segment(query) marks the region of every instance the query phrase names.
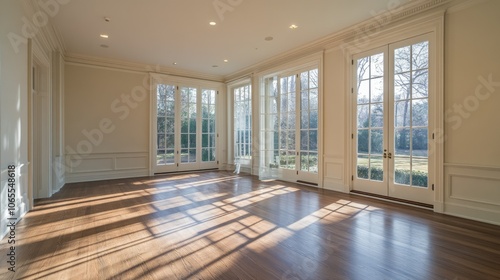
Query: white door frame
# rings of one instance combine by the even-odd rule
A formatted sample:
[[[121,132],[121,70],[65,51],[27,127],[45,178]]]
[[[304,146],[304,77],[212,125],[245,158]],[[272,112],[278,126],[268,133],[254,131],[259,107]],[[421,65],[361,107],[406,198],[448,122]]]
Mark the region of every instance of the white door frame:
[[[52,194],[52,113],[51,66],[49,58],[42,50],[42,48],[36,41],[30,40],[29,47],[29,73],[28,106],[29,110],[28,127],[29,138],[28,142],[29,182],[29,192],[30,208],[32,208],[34,199],[41,198],[49,198]]]
[[[349,122],[346,126],[346,138],[348,136],[345,154],[346,156],[345,164],[350,168],[345,168],[345,192],[350,192],[353,188],[352,176],[354,175],[353,164],[353,154],[356,147],[351,138],[353,124],[356,120],[353,117],[353,107],[351,95],[351,89],[353,85],[352,68],[351,62],[353,55],[375,48],[411,38],[417,36],[428,33],[434,42],[434,50],[430,52],[430,61],[434,64],[434,83],[429,85],[435,94],[432,109],[430,105],[429,109],[434,115],[434,119],[432,135],[436,139],[429,139],[429,150],[434,156],[433,168],[428,172],[433,172],[434,182],[428,182],[434,189],[434,202],[433,204],[435,212],[444,212],[444,108],[444,15],[444,10],[436,13],[428,15],[424,17],[391,27],[381,31],[377,31],[377,36],[369,37],[365,34],[360,34],[347,43],[343,45],[344,57],[344,70],[347,74],[345,79],[346,99],[345,103],[346,107],[345,116]],[[355,42],[362,42],[359,45]]]
[[[315,185],[319,188],[322,188],[322,170],[323,158],[322,154],[323,150],[322,141],[322,90],[322,77],[323,73],[322,64],[322,54],[319,60],[313,60],[307,63],[303,64],[284,70],[275,72],[271,72],[271,74],[262,74],[261,81],[271,77],[276,77],[278,80],[278,99],[281,98],[281,78],[296,76],[295,85],[296,86],[295,93],[295,126],[295,169],[285,169],[280,167],[275,170],[275,175],[278,179],[286,181],[294,182],[309,183]],[[312,70],[317,68],[318,74],[318,126],[317,133],[318,173],[300,171],[300,106],[300,99],[301,95],[300,82],[300,74],[303,72]],[[262,146],[258,148],[263,152],[263,148]],[[281,113],[280,108],[278,108],[279,116]],[[278,100],[278,107],[282,106],[281,105]],[[260,143],[260,145],[267,145],[264,143]],[[261,91],[266,91],[262,87]],[[259,110],[263,110],[261,107]]]
[[[151,86],[150,95],[150,133],[151,137],[149,151],[150,149],[150,160],[149,173],[152,177],[155,173],[174,172],[193,170],[214,169],[219,168],[221,155],[219,137],[221,128],[220,121],[220,114],[218,114],[220,103],[220,94],[217,93],[222,91],[222,84],[217,82],[204,81],[190,78],[179,77],[153,73],[150,73],[150,82]],[[176,152],[175,160],[176,164],[171,166],[167,171],[157,170],[156,162],[157,154],[157,99],[157,84],[166,84],[176,87],[176,97],[181,95],[179,93],[182,87],[189,87],[197,89],[197,152],[197,162],[194,164],[180,164],[180,155],[176,155],[180,148],[180,140],[176,138],[180,136],[180,112],[177,108],[177,105],[180,110],[180,100],[176,100],[176,109],[175,121],[176,125],[175,140],[176,144],[175,148]],[[201,142],[202,144],[202,133],[201,96],[204,89],[216,91],[216,116],[215,124],[216,144],[216,161],[203,163],[201,159],[202,151]]]

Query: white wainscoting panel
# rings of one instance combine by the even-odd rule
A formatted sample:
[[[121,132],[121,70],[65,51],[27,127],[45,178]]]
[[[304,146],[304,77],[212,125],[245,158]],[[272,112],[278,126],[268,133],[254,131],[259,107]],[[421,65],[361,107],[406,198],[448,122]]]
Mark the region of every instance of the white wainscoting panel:
[[[82,156],[70,154],[66,155],[66,167],[65,180],[67,183],[114,179],[140,177],[149,175],[149,152],[132,152],[130,153],[105,153],[86,155]]]
[[[448,214],[476,220],[500,225],[500,168],[495,167],[479,166],[456,164],[445,164],[445,182],[444,205],[444,212]]]
[[[344,171],[345,169],[344,159],[340,157],[330,156],[326,155],[324,158],[324,187],[325,189],[348,193],[349,191],[349,187],[345,185]]]
[[[115,166],[117,170],[135,170],[145,168],[148,164],[148,157],[149,156],[146,155],[142,156],[119,156],[115,157]]]

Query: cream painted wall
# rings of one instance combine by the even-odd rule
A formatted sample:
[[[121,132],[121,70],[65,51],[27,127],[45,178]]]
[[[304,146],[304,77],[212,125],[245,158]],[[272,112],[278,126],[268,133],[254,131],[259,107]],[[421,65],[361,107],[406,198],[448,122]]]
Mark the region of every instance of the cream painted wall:
[[[344,152],[345,130],[348,120],[345,119],[346,93],[344,84],[345,82],[344,59],[342,50],[338,48],[324,54],[324,102],[323,106],[324,114],[324,135],[325,141],[324,154],[329,156],[338,157],[343,157],[345,156]]]
[[[324,57],[323,72],[323,83],[324,87],[323,92],[323,132],[324,160],[323,169],[324,179],[324,188],[345,192],[346,178],[346,172],[350,172],[347,165],[346,142],[348,138],[346,135],[346,130],[349,120],[345,118],[346,108],[347,105],[345,83],[345,72],[344,65],[345,61],[344,54],[341,48],[335,48],[325,52]]]
[[[446,138],[444,142],[445,154],[444,181],[436,183],[436,191],[441,192],[443,200],[436,201],[436,211],[491,223],[500,224],[500,145],[500,132],[498,125],[500,118],[498,111],[500,107],[500,53],[497,48],[500,44],[500,19],[497,14],[500,9],[500,1],[491,0],[487,1],[471,1],[464,5],[459,5],[448,10],[445,19],[445,63],[444,67],[445,101],[444,109],[447,113],[445,124],[445,132]],[[344,118],[349,107],[348,92],[345,83],[348,72],[346,65],[348,59],[339,47],[326,50],[324,58],[324,159],[324,185],[327,189],[347,191],[350,183],[350,156],[347,152],[350,138],[349,119]],[[475,95],[478,86],[480,91]]]
[[[65,98],[64,102],[65,122],[65,136],[66,174],[67,182],[74,182],[118,178],[144,176],[148,175],[150,121],[149,110],[150,102],[149,77],[148,73],[143,73],[74,64],[66,64],[65,69]]]
[[[86,135],[91,135],[92,150],[90,154],[132,152],[148,152],[149,134],[149,93],[148,84],[144,85],[143,81],[149,81],[149,76],[146,74],[68,64],[65,68],[65,136],[66,154],[72,154],[71,149],[76,151],[85,149],[78,149],[81,142],[90,140]],[[103,121],[105,129],[100,129]],[[102,141],[100,139],[99,134],[102,134]]]
[[[488,1],[476,1],[474,5],[468,6],[463,9],[451,9],[445,18],[445,128],[444,209],[445,213],[491,223],[500,224],[500,144],[499,114],[500,102],[500,36],[500,16],[500,1],[492,0]]]
[[[500,16],[500,1],[490,0],[462,10],[452,11],[446,15],[445,34],[445,110],[447,114],[445,120],[446,139],[445,146],[445,162],[450,163],[500,167],[500,116],[499,112],[500,104]],[[488,88],[482,81],[491,79],[496,84]],[[475,92],[479,86],[479,92]]]
[[[8,34],[14,32],[19,33],[23,24],[22,19],[25,15],[20,1],[2,1],[0,11],[0,165],[1,174],[0,181],[0,237],[7,232],[7,182],[8,178],[7,167],[12,164],[16,166],[16,207],[17,205],[16,217],[22,217],[27,211],[29,206],[28,189],[28,175],[27,122],[28,114],[27,110],[28,58],[28,49],[26,44],[19,44],[17,53],[8,39]]]

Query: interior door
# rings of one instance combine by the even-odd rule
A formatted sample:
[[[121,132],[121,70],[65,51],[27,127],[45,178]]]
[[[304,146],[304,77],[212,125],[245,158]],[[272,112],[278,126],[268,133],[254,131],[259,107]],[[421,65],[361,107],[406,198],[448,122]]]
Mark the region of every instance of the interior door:
[[[353,56],[354,73],[353,102],[353,119],[354,161],[353,190],[429,204],[433,202],[432,190],[429,185],[430,163],[428,150],[429,128],[431,116],[429,112],[429,67],[430,63],[429,48],[429,41],[425,35],[386,46]]]

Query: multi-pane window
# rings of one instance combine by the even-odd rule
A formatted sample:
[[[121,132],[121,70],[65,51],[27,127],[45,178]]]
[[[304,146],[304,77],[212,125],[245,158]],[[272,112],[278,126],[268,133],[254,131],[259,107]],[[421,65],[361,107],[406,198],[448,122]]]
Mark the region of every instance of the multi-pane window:
[[[279,121],[279,109],[278,111],[279,98],[278,77],[275,76],[265,79],[264,83],[265,89],[262,93],[261,98],[261,113],[260,117],[261,139],[261,148],[262,152],[261,157],[261,165],[267,168],[278,168],[280,160],[279,131],[280,122]]]
[[[202,162],[211,162],[215,161],[216,155],[216,131],[215,127],[216,113],[216,90],[208,90],[204,89],[202,92],[201,108],[202,112],[202,158]]]
[[[318,116],[319,105],[318,92],[319,86],[318,69],[312,69],[289,75],[268,77],[264,81],[264,89],[261,99],[261,147],[262,164],[267,168],[277,168],[301,171],[309,173],[318,173]]]
[[[180,92],[181,104],[180,118],[181,124],[181,163],[196,162],[196,147],[197,131],[196,127],[197,123],[197,89],[188,87],[182,87]]]
[[[280,167],[286,169],[296,169],[295,159],[296,161],[296,148],[295,146],[296,140],[296,75],[295,75],[280,78],[280,146]]]
[[[302,72],[300,75],[300,132],[300,156],[301,170],[316,173],[318,172],[318,93],[318,69]]]
[[[234,155],[235,159],[251,159],[252,147],[252,117],[251,94],[251,85],[245,85],[234,89]]]
[[[157,87],[157,165],[173,164],[175,160],[175,99],[176,87],[171,85],[159,84]]]
[[[191,86],[181,86],[172,84],[156,83],[156,100],[154,100],[156,107],[152,115],[156,128],[152,136],[156,141],[156,159],[152,162],[155,173],[215,168],[218,164],[216,152],[217,145],[216,120],[217,115],[216,106],[218,94],[216,87],[212,88]]]
[[[394,138],[395,166],[394,177],[395,183],[420,187],[427,187],[428,167],[428,89],[429,55],[429,41],[424,41],[419,43],[399,48],[394,50],[394,106],[395,110],[394,123]]]
[[[390,62],[392,67],[387,67],[389,63],[382,52],[357,59],[357,178],[380,182],[384,181],[386,176],[384,163],[387,159],[391,162],[390,179],[396,184],[419,187],[427,187],[428,175],[428,130],[429,120],[428,103],[429,41],[423,41],[418,43],[395,48]],[[392,87],[389,91],[385,90],[384,83],[388,77]],[[390,69],[387,75],[385,69]],[[393,126],[387,128],[387,123]]]
[[[384,104],[385,100],[384,95],[384,60],[384,52],[359,59],[357,62],[357,118],[358,139],[357,148],[358,155],[357,162],[357,172],[358,178],[382,181],[384,176],[383,162],[384,144]]]

